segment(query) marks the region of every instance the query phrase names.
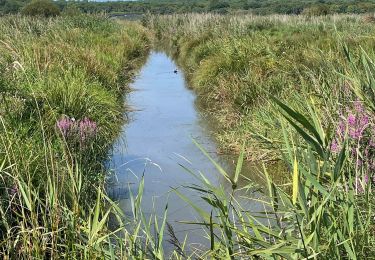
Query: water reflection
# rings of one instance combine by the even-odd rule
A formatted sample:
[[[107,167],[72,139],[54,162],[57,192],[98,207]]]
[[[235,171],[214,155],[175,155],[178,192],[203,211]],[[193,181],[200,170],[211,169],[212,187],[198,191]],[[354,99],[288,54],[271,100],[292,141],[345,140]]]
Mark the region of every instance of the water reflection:
[[[132,86],[134,90],[128,97],[126,101],[135,111],[130,113],[131,122],[123,126],[123,134],[115,145],[111,163],[114,174],[109,180],[108,191],[111,197],[118,201],[121,208],[128,214],[132,212],[130,200],[131,194],[136,195],[140,180],[144,175],[145,186],[142,205],[142,210],[148,215],[154,213],[160,216],[164,213],[165,205],[168,204],[168,222],[172,224],[178,239],[183,240],[187,233],[189,243],[207,243],[203,237],[204,233],[199,227],[178,223],[183,220],[192,221],[199,219],[194,210],[172,190],[177,188],[192,201],[209,212],[210,208],[203,201],[195,191],[182,187],[200,183],[181,166],[194,171],[201,171],[213,185],[228,185],[218,173],[214,166],[200,151],[192,141],[194,139],[203,146],[214,159],[219,162],[222,167],[229,172],[233,171],[234,157],[218,156],[216,152],[216,146],[209,131],[212,127],[212,120],[205,115],[201,115],[195,104],[195,95],[186,85],[186,81],[175,63],[165,54],[161,52],[152,52],[147,62],[136,79]],[[255,211],[263,210],[262,205],[253,201],[246,201],[248,207]]]

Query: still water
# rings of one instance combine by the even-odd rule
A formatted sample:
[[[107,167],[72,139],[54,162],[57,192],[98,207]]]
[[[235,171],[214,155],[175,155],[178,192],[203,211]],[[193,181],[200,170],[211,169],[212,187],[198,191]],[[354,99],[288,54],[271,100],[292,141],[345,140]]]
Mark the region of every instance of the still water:
[[[131,207],[130,194],[137,195],[140,180],[144,175],[145,185],[142,207],[143,212],[149,216],[153,213],[162,217],[167,203],[168,205],[168,221],[173,227],[178,238],[183,241],[184,237],[188,234],[188,244],[206,244],[203,231],[200,227],[179,223],[181,221],[190,221],[199,220],[194,210],[172,190],[177,188],[191,200],[210,212],[210,207],[200,199],[197,193],[185,188],[186,185],[199,184],[195,178],[180,166],[182,165],[194,171],[201,171],[213,183],[217,185],[224,184],[224,181],[215,168],[196,146],[191,139],[194,139],[206,149],[212,157],[220,163],[223,168],[229,171],[234,170],[231,161],[216,154],[216,148],[215,143],[210,133],[211,126],[208,122],[213,121],[200,113],[195,103],[196,96],[187,86],[183,74],[178,70],[177,66],[164,52],[151,52],[147,62],[132,85],[133,90],[128,96],[126,102],[133,110],[128,114],[130,121],[123,126],[123,133],[114,147],[111,167],[114,173],[109,183],[109,194],[127,214],[131,215]],[[255,210],[261,206],[254,204]]]

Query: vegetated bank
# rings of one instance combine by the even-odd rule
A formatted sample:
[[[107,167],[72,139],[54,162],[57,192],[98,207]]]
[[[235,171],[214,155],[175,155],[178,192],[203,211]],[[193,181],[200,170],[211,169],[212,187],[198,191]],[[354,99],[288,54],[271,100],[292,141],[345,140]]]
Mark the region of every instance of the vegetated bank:
[[[239,157],[235,173],[227,173],[217,165],[218,170],[233,189],[229,192],[222,186],[214,186],[197,173],[203,187],[191,186],[213,209],[206,213],[177,190],[181,198],[190,203],[202,217],[195,223],[207,230],[210,247],[196,251],[186,250],[186,245],[172,236],[171,242],[176,248],[172,256],[178,260],[191,257],[222,259],[251,258],[298,259],[303,258],[340,259],[365,259],[375,254],[374,217],[374,152],[375,72],[372,27],[357,16],[316,18],[292,17],[266,17],[188,16],[151,17],[147,25],[174,46],[178,57],[198,94],[208,101],[208,110],[213,112],[224,127],[223,144],[247,142],[248,157],[262,147],[269,159],[281,155],[291,174],[291,182],[281,187],[264,171],[267,187],[262,187],[264,196],[257,199],[265,204],[264,212],[254,212],[237,202],[235,195],[243,185],[239,185],[243,153]],[[168,228],[166,217],[147,220],[139,209],[143,190],[143,181],[134,202],[134,219],[125,219],[135,223],[134,230],[128,231],[122,223],[112,235],[107,228],[110,212],[121,222],[124,218],[114,203],[109,200],[103,191],[103,159],[122,122],[122,86],[119,82],[122,68],[133,67],[145,53],[148,43],[147,33],[139,25],[127,24],[123,27],[102,18],[77,16],[68,18],[42,19],[15,17],[1,17],[1,67],[0,188],[0,240],[1,256],[12,258],[111,258],[164,259],[163,236]],[[252,194],[241,196],[241,200],[253,200]],[[241,152],[238,144],[231,147]]]
[[[217,165],[218,170],[232,186],[232,192],[214,186],[202,177],[200,187],[192,187],[212,208],[212,212],[203,212],[196,204],[192,203],[202,218],[196,224],[205,226],[212,246],[203,256],[224,259],[232,259],[250,256],[279,259],[300,259],[305,258],[328,259],[365,259],[374,255],[375,243],[374,223],[375,151],[375,78],[374,29],[372,17],[346,16],[309,17],[303,16],[244,16],[192,15],[150,16],[144,22],[174,55],[186,72],[192,87],[211,113],[217,118],[219,130],[217,137],[223,148],[241,152],[235,173],[227,173]],[[263,169],[266,187],[262,187],[265,212],[254,212],[238,203],[233,195],[240,190],[238,182],[245,153],[249,159],[262,160],[281,158],[288,168],[289,182],[280,185]],[[251,194],[240,199],[253,200]],[[258,220],[268,219],[268,225]]]
[[[108,215],[112,208],[104,207],[105,203],[103,188],[105,173],[104,163],[107,157],[108,150],[119,133],[123,122],[124,103],[123,98],[126,88],[134,73],[143,63],[150,45],[148,34],[142,26],[132,23],[116,23],[103,16],[79,16],[51,18],[42,18],[15,16],[0,17],[0,185],[0,256],[5,259],[22,258],[101,258],[111,252],[109,244]]]
[[[279,125],[275,126],[275,121],[272,107],[274,103],[269,98],[269,94],[285,99],[297,106],[304,104],[307,96],[311,96],[320,104],[323,122],[326,126],[337,121],[340,110],[348,104],[343,95],[343,88],[345,81],[339,74],[347,70],[347,63],[343,50],[344,42],[355,53],[360,52],[360,47],[372,52],[375,32],[371,17],[340,15],[321,17],[293,16],[226,16],[209,14],[199,15],[149,16],[144,23],[154,30],[157,37],[168,44],[167,49],[172,52],[186,72],[191,86],[202,99],[206,107],[218,120],[218,129],[217,138],[223,150],[239,151],[243,140],[248,140],[247,157],[255,161],[275,159],[280,155],[274,153],[281,143],[282,134]]]

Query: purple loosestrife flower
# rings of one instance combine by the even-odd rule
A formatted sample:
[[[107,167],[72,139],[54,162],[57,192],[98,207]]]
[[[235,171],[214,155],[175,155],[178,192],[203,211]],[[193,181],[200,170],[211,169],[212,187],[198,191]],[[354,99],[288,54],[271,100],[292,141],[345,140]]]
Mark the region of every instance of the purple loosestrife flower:
[[[55,124],[60,131],[62,135],[66,139],[69,144],[74,146],[79,143],[81,148],[85,146],[88,141],[96,136],[98,130],[97,123],[86,117],[84,119],[76,121],[74,118],[65,117],[61,119]]]
[[[350,138],[356,140],[360,140],[364,137],[364,133],[371,124],[370,120],[369,115],[365,110],[362,105],[358,100],[355,104],[354,110],[346,109],[348,114],[346,118],[344,115],[340,121],[339,120],[338,126],[336,131],[337,137],[342,139],[345,135],[347,133]]]
[[[337,125],[336,132],[331,144],[330,149],[332,153],[338,153],[344,141],[348,140],[349,155],[353,169],[355,166],[355,187],[357,192],[359,193],[363,192],[366,183],[370,183],[369,178],[375,186],[375,118],[374,114],[366,109],[360,101],[355,101],[352,106],[344,108],[339,111],[339,118]],[[359,172],[363,172],[363,181],[359,176]]]
[[[347,133],[351,139],[358,140],[362,139],[365,131],[370,125],[370,121],[369,114],[365,110],[361,102],[357,101],[354,104],[354,109],[347,108],[346,110],[348,114],[347,117],[343,116],[342,117],[338,124],[337,130],[336,131],[337,137],[342,139]],[[341,116],[343,114],[340,112]]]
[[[74,121],[67,117],[65,117],[61,119],[56,123],[57,127],[65,138],[68,137],[68,136],[74,127]]]
[[[93,121],[86,117],[84,119],[79,122],[80,139],[81,143],[83,143],[88,139],[95,137],[95,136],[97,132],[97,126],[96,122]]]
[[[349,126],[354,127],[355,127],[356,121],[356,116],[350,113],[347,118],[348,124]]]
[[[336,153],[338,153],[339,152],[340,148],[336,140],[337,139],[334,139],[331,144],[330,148],[331,152]]]

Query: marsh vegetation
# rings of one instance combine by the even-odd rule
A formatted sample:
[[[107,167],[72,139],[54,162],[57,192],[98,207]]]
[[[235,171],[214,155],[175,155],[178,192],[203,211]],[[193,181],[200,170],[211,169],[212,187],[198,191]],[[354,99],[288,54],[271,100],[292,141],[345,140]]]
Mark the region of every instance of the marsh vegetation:
[[[374,247],[374,224],[372,191],[374,183],[374,100],[373,25],[366,17],[349,15],[320,17],[298,16],[224,16],[208,14],[204,15],[186,15],[152,16],[145,20],[145,25],[153,30],[159,40],[163,41],[186,72],[190,85],[204,102],[208,112],[214,115],[220,126],[216,139],[225,148],[241,154],[236,173],[226,174],[222,169],[218,169],[232,185],[235,193],[242,156],[250,160],[264,161],[283,160],[289,170],[278,174],[289,175],[289,182],[281,186],[264,170],[267,187],[264,191],[265,212],[256,213],[239,205],[233,197],[202,179],[203,188],[196,189],[213,208],[213,213],[202,213],[202,222],[211,232],[211,256],[218,258],[242,258],[250,255],[263,257],[336,259],[341,257],[355,259],[369,257]],[[262,225],[258,219],[269,219],[270,226]]]
[[[1,17],[0,22],[0,99],[0,215],[0,255],[6,258],[85,258],[184,259],[188,258],[211,259],[370,259],[375,253],[374,187],[375,183],[375,67],[373,19],[369,16],[349,15],[336,15],[320,17],[189,14],[190,15],[145,16],[142,23],[120,23],[96,16],[71,16],[55,18],[28,18],[17,16]],[[188,222],[205,230],[208,247],[196,249],[174,235],[173,226],[168,223],[168,207],[160,214],[145,215],[141,208],[145,182],[141,177],[137,194],[131,194],[132,216],[124,215],[119,206],[107,196],[104,186],[108,168],[104,167],[112,144],[119,135],[124,113],[123,95],[134,72],[142,65],[152,41],[160,45],[177,61],[199,101],[204,103],[203,112],[212,115],[217,123],[215,137],[222,152],[237,154],[238,159],[232,173],[225,169],[197,142],[197,147],[214,166],[226,185],[213,183],[200,172],[183,166],[198,182],[184,187],[201,196],[204,208],[186,196],[182,188],[174,190],[178,197],[198,213],[199,219]],[[241,177],[245,160],[256,161],[263,179],[262,185]],[[282,162],[285,170],[276,173],[286,177],[281,184],[266,166],[275,161]],[[265,206],[261,211],[255,211],[242,202],[255,200]],[[167,255],[164,249],[166,232],[174,249]],[[261,197],[251,195],[254,190],[261,191]]]
[[[0,65],[1,69],[0,82],[0,170],[1,174],[0,189],[1,198],[0,203],[0,249],[2,258],[88,258],[103,257],[110,242],[108,236],[109,232],[105,233],[108,213],[100,211],[110,209],[98,207],[104,205],[104,161],[109,148],[116,137],[124,120],[122,116],[123,106],[123,96],[126,84],[134,70],[138,68],[147,52],[149,42],[146,32],[140,26],[133,24],[117,24],[109,21],[104,17],[88,16],[48,19],[11,16],[0,18]]]

